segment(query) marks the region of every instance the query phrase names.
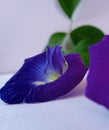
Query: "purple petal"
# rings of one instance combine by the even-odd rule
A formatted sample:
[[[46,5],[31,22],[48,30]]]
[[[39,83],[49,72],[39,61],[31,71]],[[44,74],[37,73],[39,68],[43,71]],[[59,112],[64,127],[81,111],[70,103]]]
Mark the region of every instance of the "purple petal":
[[[0,92],[0,96],[3,101],[10,104],[20,103],[24,101],[25,99],[25,102],[46,101],[49,100],[54,99],[68,92],[76,86],[82,79],[87,69],[86,68],[82,62],[80,57],[77,55],[69,55],[65,57],[62,55],[60,47],[57,46],[53,48],[47,48],[49,49],[45,52],[36,56],[26,59],[24,64],[18,72],[1,88]],[[59,74],[60,78],[53,82],[48,83],[49,79],[49,76],[55,74]],[[65,58],[68,63],[68,70],[65,72],[64,69],[65,67],[66,69],[66,65]],[[43,82],[46,84],[44,85],[39,85],[35,82]],[[64,75],[63,73],[64,71],[65,73]],[[60,75],[63,74],[62,76]]]
[[[0,96],[1,98],[4,102],[12,104],[19,103],[23,102],[23,100],[26,95],[30,90],[30,89],[35,87],[37,86],[36,82],[44,82],[46,83],[49,79],[50,74],[48,73],[47,75],[46,71],[50,70],[51,72],[56,73],[55,71],[59,70],[59,71],[63,71],[63,67],[65,60],[64,56],[61,53],[61,47],[55,46],[57,47],[52,48],[48,48],[48,50],[47,51],[43,53],[27,59],[26,58],[25,62],[19,71],[6,83],[0,91]],[[59,60],[58,61],[58,56],[61,59]],[[55,61],[52,60],[56,59],[55,60]],[[53,66],[53,68],[50,67]],[[56,67],[56,70],[55,69]]]
[[[10,104],[15,104],[23,102],[23,100],[25,96],[30,90],[31,88],[35,87],[35,86],[29,83],[17,82],[16,79],[14,84],[14,81],[10,80],[12,81],[7,82],[4,87],[0,90],[0,95],[2,100],[7,103]]]
[[[64,69],[65,65],[67,69],[67,67],[65,63],[65,59],[62,53],[61,52],[62,47],[58,46],[56,46],[52,48],[48,47],[48,50],[46,54],[47,64],[48,67],[46,69],[46,74],[48,75],[57,73],[58,74],[62,75],[64,71]]]
[[[68,62],[68,66],[69,66],[67,70],[64,75],[63,75],[58,79],[53,82],[45,84],[46,85],[41,85],[38,87],[32,88],[26,96],[24,100],[24,101],[29,103],[32,102],[42,102],[52,100],[58,98],[58,97],[63,95],[67,93],[73,89],[73,88],[77,86],[76,85],[80,83],[80,82],[83,78],[87,70],[87,69],[84,65],[79,55],[77,54],[72,54],[65,56],[66,61]]]
[[[45,81],[47,80],[47,76],[44,73],[45,70],[47,65],[46,62],[46,53],[41,53],[43,54],[40,54],[31,58],[26,59],[25,62],[21,68],[7,83],[1,88],[0,92],[0,96],[3,101],[10,104],[20,103],[24,101],[23,100],[25,96],[29,91],[32,88],[36,86],[33,84],[32,83],[36,81]]]
[[[108,61],[109,55],[109,35],[108,35],[104,37],[102,41],[101,41],[97,44],[96,45],[92,45],[89,49],[90,51],[91,59],[90,68],[88,76],[87,81],[86,96],[97,103],[101,104],[107,107],[108,109],[109,107],[109,59]]]

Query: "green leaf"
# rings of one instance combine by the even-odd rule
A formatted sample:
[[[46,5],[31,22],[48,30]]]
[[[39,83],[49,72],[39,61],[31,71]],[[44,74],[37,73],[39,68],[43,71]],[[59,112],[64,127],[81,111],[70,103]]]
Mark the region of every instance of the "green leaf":
[[[89,57],[88,46],[92,45],[92,44],[96,43],[102,39],[104,35],[104,33],[102,31],[95,27],[91,26],[82,26],[72,31],[70,35],[73,42],[75,46],[74,47],[71,52],[79,53],[82,57],[86,65],[89,66]]]
[[[63,42],[66,36],[66,33],[62,32],[57,32],[59,33],[55,33],[52,35],[51,36],[49,40],[48,45],[49,46],[61,45]]]
[[[79,53],[83,59],[83,60],[87,67],[88,65],[89,67],[89,57],[88,46],[92,43],[89,41],[82,40],[76,45],[78,46],[74,46],[76,47],[71,51],[74,53]]]
[[[47,45],[52,47],[58,45],[62,46],[62,50],[64,54],[68,54],[73,48],[73,45],[70,35],[64,32],[57,32],[59,33],[55,33],[52,35],[51,36],[48,43],[49,44]]]
[[[78,41],[84,40],[88,40],[93,42],[91,43],[95,43],[99,41],[103,38],[104,34],[101,30],[93,26],[87,25],[83,26],[81,26],[72,31],[70,35],[71,35],[71,38],[74,44],[76,45],[80,42]]]
[[[80,1],[81,0],[58,0],[62,8],[66,14],[69,18],[72,18],[72,16],[74,12]]]

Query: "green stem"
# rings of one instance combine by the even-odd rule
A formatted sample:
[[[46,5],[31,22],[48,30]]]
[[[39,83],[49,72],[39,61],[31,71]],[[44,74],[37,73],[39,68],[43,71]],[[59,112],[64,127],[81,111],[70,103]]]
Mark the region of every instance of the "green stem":
[[[73,20],[72,18],[70,21],[70,23],[69,28],[66,36],[62,44],[63,50],[66,54],[68,54],[70,49],[74,47],[72,46],[74,46],[72,41],[70,37],[70,34],[72,30]]]

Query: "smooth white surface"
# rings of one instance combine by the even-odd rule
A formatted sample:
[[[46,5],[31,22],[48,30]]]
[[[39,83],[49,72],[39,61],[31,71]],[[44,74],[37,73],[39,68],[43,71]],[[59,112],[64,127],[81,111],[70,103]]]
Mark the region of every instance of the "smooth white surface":
[[[66,95],[56,100],[44,103],[26,104],[10,105],[3,103],[0,99],[0,129],[3,130],[109,130],[109,110],[108,110],[104,107],[97,104],[91,101],[84,96],[84,91],[85,81],[81,81],[83,82],[76,87],[76,88]],[[2,87],[5,82],[13,75],[11,74],[9,75],[1,75],[0,78],[0,87]]]
[[[56,0],[0,0],[0,73],[3,73],[14,72],[19,69],[22,64],[24,59],[40,53],[46,45],[51,34],[58,31],[68,31],[70,22],[68,18],[67,18],[59,7],[59,5]],[[81,25],[88,24],[94,25],[102,29],[105,33],[109,34],[109,29],[108,25],[109,21],[109,0],[80,0],[82,1],[78,13],[75,18],[76,18],[73,24],[72,28],[74,28]]]

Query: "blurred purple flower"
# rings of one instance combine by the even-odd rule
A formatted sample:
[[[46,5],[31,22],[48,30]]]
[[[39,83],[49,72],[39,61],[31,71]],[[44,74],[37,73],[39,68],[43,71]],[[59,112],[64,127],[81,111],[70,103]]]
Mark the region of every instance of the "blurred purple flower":
[[[94,45],[92,45],[89,49],[91,57],[91,60],[89,72],[87,80],[86,95],[88,98],[94,101],[99,104],[101,104],[108,108],[109,110],[109,58],[108,60],[109,56],[109,35],[106,35],[100,42]]]
[[[42,102],[52,100],[57,98],[67,93],[75,87],[83,78],[87,70],[87,69],[83,63],[79,54],[71,54],[65,56],[65,58],[61,52],[61,47],[57,46],[56,46],[52,48],[48,47],[47,51],[43,53],[27,59],[25,60],[24,64],[16,74],[1,88],[0,92],[0,96],[3,101],[10,104],[13,104],[25,102],[29,103],[36,102]]]

